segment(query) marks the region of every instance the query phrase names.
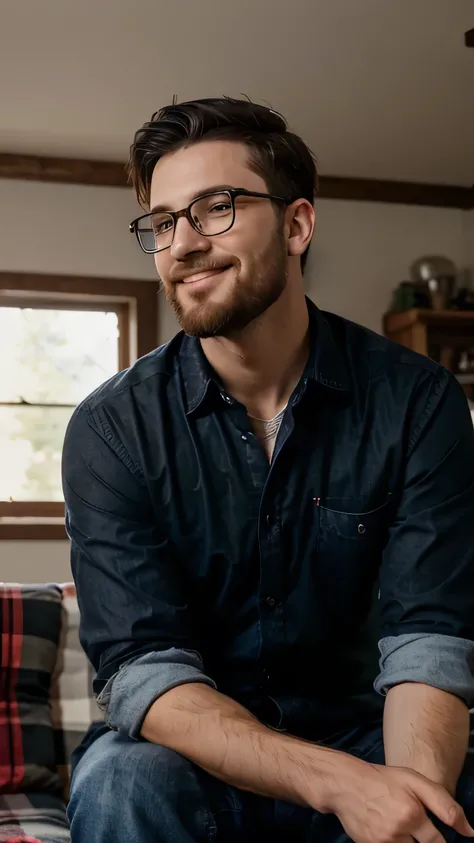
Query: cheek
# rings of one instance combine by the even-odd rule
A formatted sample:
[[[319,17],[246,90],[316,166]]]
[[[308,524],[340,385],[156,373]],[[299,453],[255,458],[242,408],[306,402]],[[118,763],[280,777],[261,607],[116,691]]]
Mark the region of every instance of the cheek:
[[[233,258],[232,262],[240,267],[241,272],[245,273],[250,268],[256,264],[265,252],[268,245],[268,241],[264,232],[258,224],[254,226],[236,227],[230,232],[222,235],[222,239],[216,237],[214,243],[216,258],[227,255]]]
[[[244,213],[238,226],[236,222],[231,233],[234,238],[236,254],[242,257],[242,262],[254,264],[268,254],[269,248],[273,248],[278,234],[279,224],[274,212],[271,208],[255,209],[255,214],[251,208],[244,220]]]
[[[158,253],[154,255],[154,261],[157,273],[160,279],[165,284],[169,273],[170,261],[166,259],[165,253]]]

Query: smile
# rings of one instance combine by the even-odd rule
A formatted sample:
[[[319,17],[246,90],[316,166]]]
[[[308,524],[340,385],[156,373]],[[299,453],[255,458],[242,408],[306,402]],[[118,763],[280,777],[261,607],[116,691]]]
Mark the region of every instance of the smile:
[[[211,270],[206,270],[192,275],[182,280],[182,283],[189,286],[192,290],[196,290],[204,289],[212,284],[218,276],[220,276],[231,267],[227,266]]]

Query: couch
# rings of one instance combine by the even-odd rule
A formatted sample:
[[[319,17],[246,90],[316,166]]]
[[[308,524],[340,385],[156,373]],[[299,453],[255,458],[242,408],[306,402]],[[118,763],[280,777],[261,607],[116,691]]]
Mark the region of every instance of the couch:
[[[92,691],[93,669],[80,646],[78,634],[79,613],[75,589],[71,584],[24,585],[0,583],[0,625],[1,639],[0,682],[0,843],[67,843],[69,836],[66,808],[68,798],[71,755],[92,722],[103,722],[104,716],[96,704]]]

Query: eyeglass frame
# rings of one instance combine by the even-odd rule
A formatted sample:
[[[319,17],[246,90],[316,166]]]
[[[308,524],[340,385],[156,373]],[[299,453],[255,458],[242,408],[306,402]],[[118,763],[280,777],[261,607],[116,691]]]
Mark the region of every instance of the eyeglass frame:
[[[234,226],[236,216],[235,199],[240,196],[245,196],[269,199],[270,201],[282,203],[288,206],[295,200],[288,200],[271,194],[253,191],[242,188],[225,188],[220,190],[214,190],[196,197],[187,207],[178,211],[149,212],[141,215],[130,222],[129,227],[130,233],[134,233],[136,237],[140,247],[145,254],[156,254],[166,250],[172,246],[177,223],[180,218],[185,217],[193,229],[202,236],[209,237],[218,236],[230,230]],[[204,234],[196,225],[191,216],[191,208],[198,202],[210,196],[228,194],[230,198],[232,207],[232,219],[228,227],[222,231],[214,234]],[[158,249],[148,250],[143,247],[138,230],[138,225],[141,220],[148,217],[153,217],[155,213],[162,213],[171,217],[173,221],[173,235],[170,244],[162,247]]]

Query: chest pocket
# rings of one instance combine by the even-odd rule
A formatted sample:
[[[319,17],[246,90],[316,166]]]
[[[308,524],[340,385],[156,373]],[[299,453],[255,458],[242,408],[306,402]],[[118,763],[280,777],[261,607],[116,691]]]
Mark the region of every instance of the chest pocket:
[[[378,578],[378,573],[384,548],[388,539],[388,531],[393,512],[390,498],[376,508],[356,510],[359,500],[326,498],[324,504],[316,505],[318,527],[317,581],[328,602],[328,609],[338,617],[339,624],[344,627],[364,618],[369,612]]]
[[[331,506],[331,504],[350,505],[351,502],[345,499],[334,499],[328,498],[325,502],[328,506],[320,505],[316,507],[318,511],[320,532],[346,539],[367,543],[380,539],[382,533],[388,529],[390,508],[390,499],[376,508],[365,511],[360,511],[341,509]]]

